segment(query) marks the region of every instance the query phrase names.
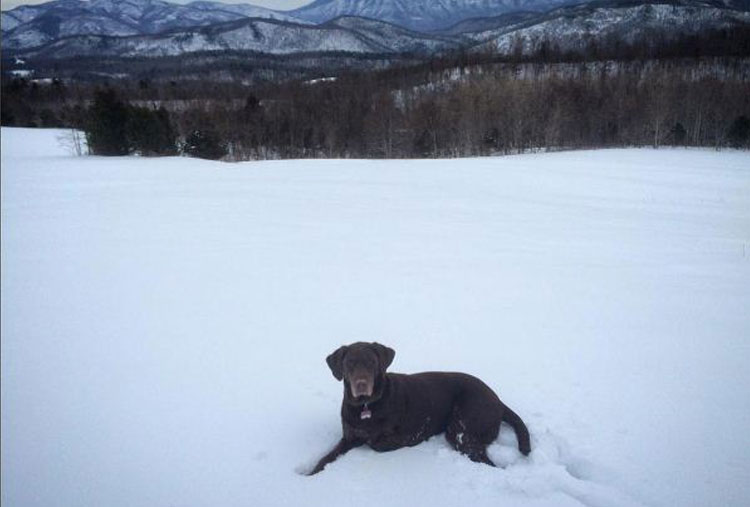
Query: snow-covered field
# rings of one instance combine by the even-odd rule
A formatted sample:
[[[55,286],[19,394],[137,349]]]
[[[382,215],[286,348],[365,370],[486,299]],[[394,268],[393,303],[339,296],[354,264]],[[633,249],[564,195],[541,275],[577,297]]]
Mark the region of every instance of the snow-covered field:
[[[181,158],[158,159],[73,157],[58,146],[55,131],[2,129],[2,507],[97,506],[117,507],[322,505],[407,506],[750,505],[750,153],[698,150],[608,150],[442,161],[293,161],[228,164]],[[528,459],[519,456],[509,427],[489,452],[504,470],[474,464],[450,450],[441,436],[415,447],[384,454],[357,448],[313,478],[301,475],[338,439],[341,389],[323,360],[337,346],[354,340],[378,340],[397,349],[393,371],[460,370],[480,376],[529,423],[534,451]]]

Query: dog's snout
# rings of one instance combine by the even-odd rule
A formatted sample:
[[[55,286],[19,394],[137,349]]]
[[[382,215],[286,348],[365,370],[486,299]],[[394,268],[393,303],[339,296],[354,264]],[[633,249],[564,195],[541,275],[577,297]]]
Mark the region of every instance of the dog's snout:
[[[351,389],[353,397],[366,396],[371,396],[373,391],[373,383],[370,379],[366,378],[354,378],[351,383]]]

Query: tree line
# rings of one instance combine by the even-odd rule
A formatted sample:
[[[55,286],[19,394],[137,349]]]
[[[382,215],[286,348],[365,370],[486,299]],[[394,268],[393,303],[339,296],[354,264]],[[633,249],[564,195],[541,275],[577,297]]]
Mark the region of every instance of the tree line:
[[[188,133],[181,142],[168,112],[164,107],[152,108],[136,106],[124,102],[113,88],[106,88],[95,91],[92,105],[84,113],[80,127],[85,133],[88,149],[93,154],[111,156],[137,154],[143,156],[166,156],[180,153],[197,158],[219,159],[227,155],[227,144],[217,137],[216,133],[209,129],[195,129]]]
[[[276,158],[341,157],[372,158],[455,157],[516,153],[532,150],[554,150],[601,147],[670,146],[750,147],[750,88],[747,82],[706,77],[695,80],[659,66],[641,74],[624,72],[611,75],[594,72],[566,77],[551,73],[522,79],[511,71],[500,73],[478,73],[406,88],[395,87],[363,75],[343,76],[334,81],[288,83],[262,95],[249,94],[239,107],[235,102],[205,104],[167,112],[163,106],[151,112],[151,121],[143,108],[130,106],[129,119],[111,119],[112,126],[125,125],[126,133],[112,135],[123,144],[121,153],[137,151],[142,154],[167,154],[175,152],[178,138],[183,139],[182,150],[188,154],[210,158],[226,157],[236,160]],[[101,99],[115,92],[98,92],[86,129],[92,151],[98,152],[94,127],[103,123],[90,122],[101,114],[117,114],[117,107],[108,112],[99,110]],[[159,139],[168,140],[161,151],[150,146]],[[134,134],[126,134],[130,125]]]
[[[360,70],[340,71],[326,79],[299,79],[250,85],[241,81],[169,80],[110,81],[107,85],[53,80],[45,85],[23,78],[3,79],[2,125],[74,127],[85,131],[91,152],[103,154],[184,155],[233,160],[318,157],[394,158],[475,156],[541,150],[641,146],[697,146],[750,148],[750,49],[745,32],[737,30],[719,34],[705,34],[686,39],[680,51],[697,53],[690,57],[670,57],[680,49],[670,43],[654,46],[623,45],[615,41],[585,47],[586,54],[565,52],[543,44],[534,55],[501,56],[490,52],[449,54],[416,64],[409,62],[374,71]],[[645,59],[637,56],[650,52],[661,58]],[[709,56],[723,51],[731,56]],[[610,54],[620,58],[595,59]]]

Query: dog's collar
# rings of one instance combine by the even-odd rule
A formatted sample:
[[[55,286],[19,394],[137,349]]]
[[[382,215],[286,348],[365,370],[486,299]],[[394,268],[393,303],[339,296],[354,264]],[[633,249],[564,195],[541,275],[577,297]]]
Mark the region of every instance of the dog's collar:
[[[363,420],[369,419],[372,417],[372,413],[370,409],[369,410],[368,405],[369,404],[365,403],[360,414],[360,419]]]

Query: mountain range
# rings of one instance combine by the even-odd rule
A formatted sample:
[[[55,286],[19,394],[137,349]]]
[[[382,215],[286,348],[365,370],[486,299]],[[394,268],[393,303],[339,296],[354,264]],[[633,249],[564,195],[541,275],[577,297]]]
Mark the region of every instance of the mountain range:
[[[662,39],[733,27],[750,27],[750,0],[597,0],[576,4],[565,4],[558,0],[318,0],[300,9],[284,12],[248,5],[201,1],[180,5],[160,0],[56,0],[44,4],[24,6],[2,12],[2,45],[4,54],[66,58],[76,56],[158,57],[205,51],[248,51],[271,54],[338,52],[361,54],[432,54],[460,48],[492,48],[500,52],[538,50],[541,44],[550,43],[562,49],[576,49],[592,42],[616,39],[631,43],[644,36],[659,33]]]
[[[224,4],[216,2],[200,1],[185,5],[156,0],[55,0],[44,4],[20,6],[12,10],[2,12],[2,32],[3,46],[11,48],[26,48],[39,46],[66,37],[81,35],[126,36],[156,34],[168,31],[252,18],[258,18],[305,23],[305,21],[281,12],[246,4]]]
[[[525,11],[543,12],[566,2],[566,0],[317,0],[290,13],[296,17],[313,22],[322,22],[342,16],[351,16],[364,17],[386,21],[414,30],[427,31],[446,28],[463,19],[494,16],[510,12]]]

